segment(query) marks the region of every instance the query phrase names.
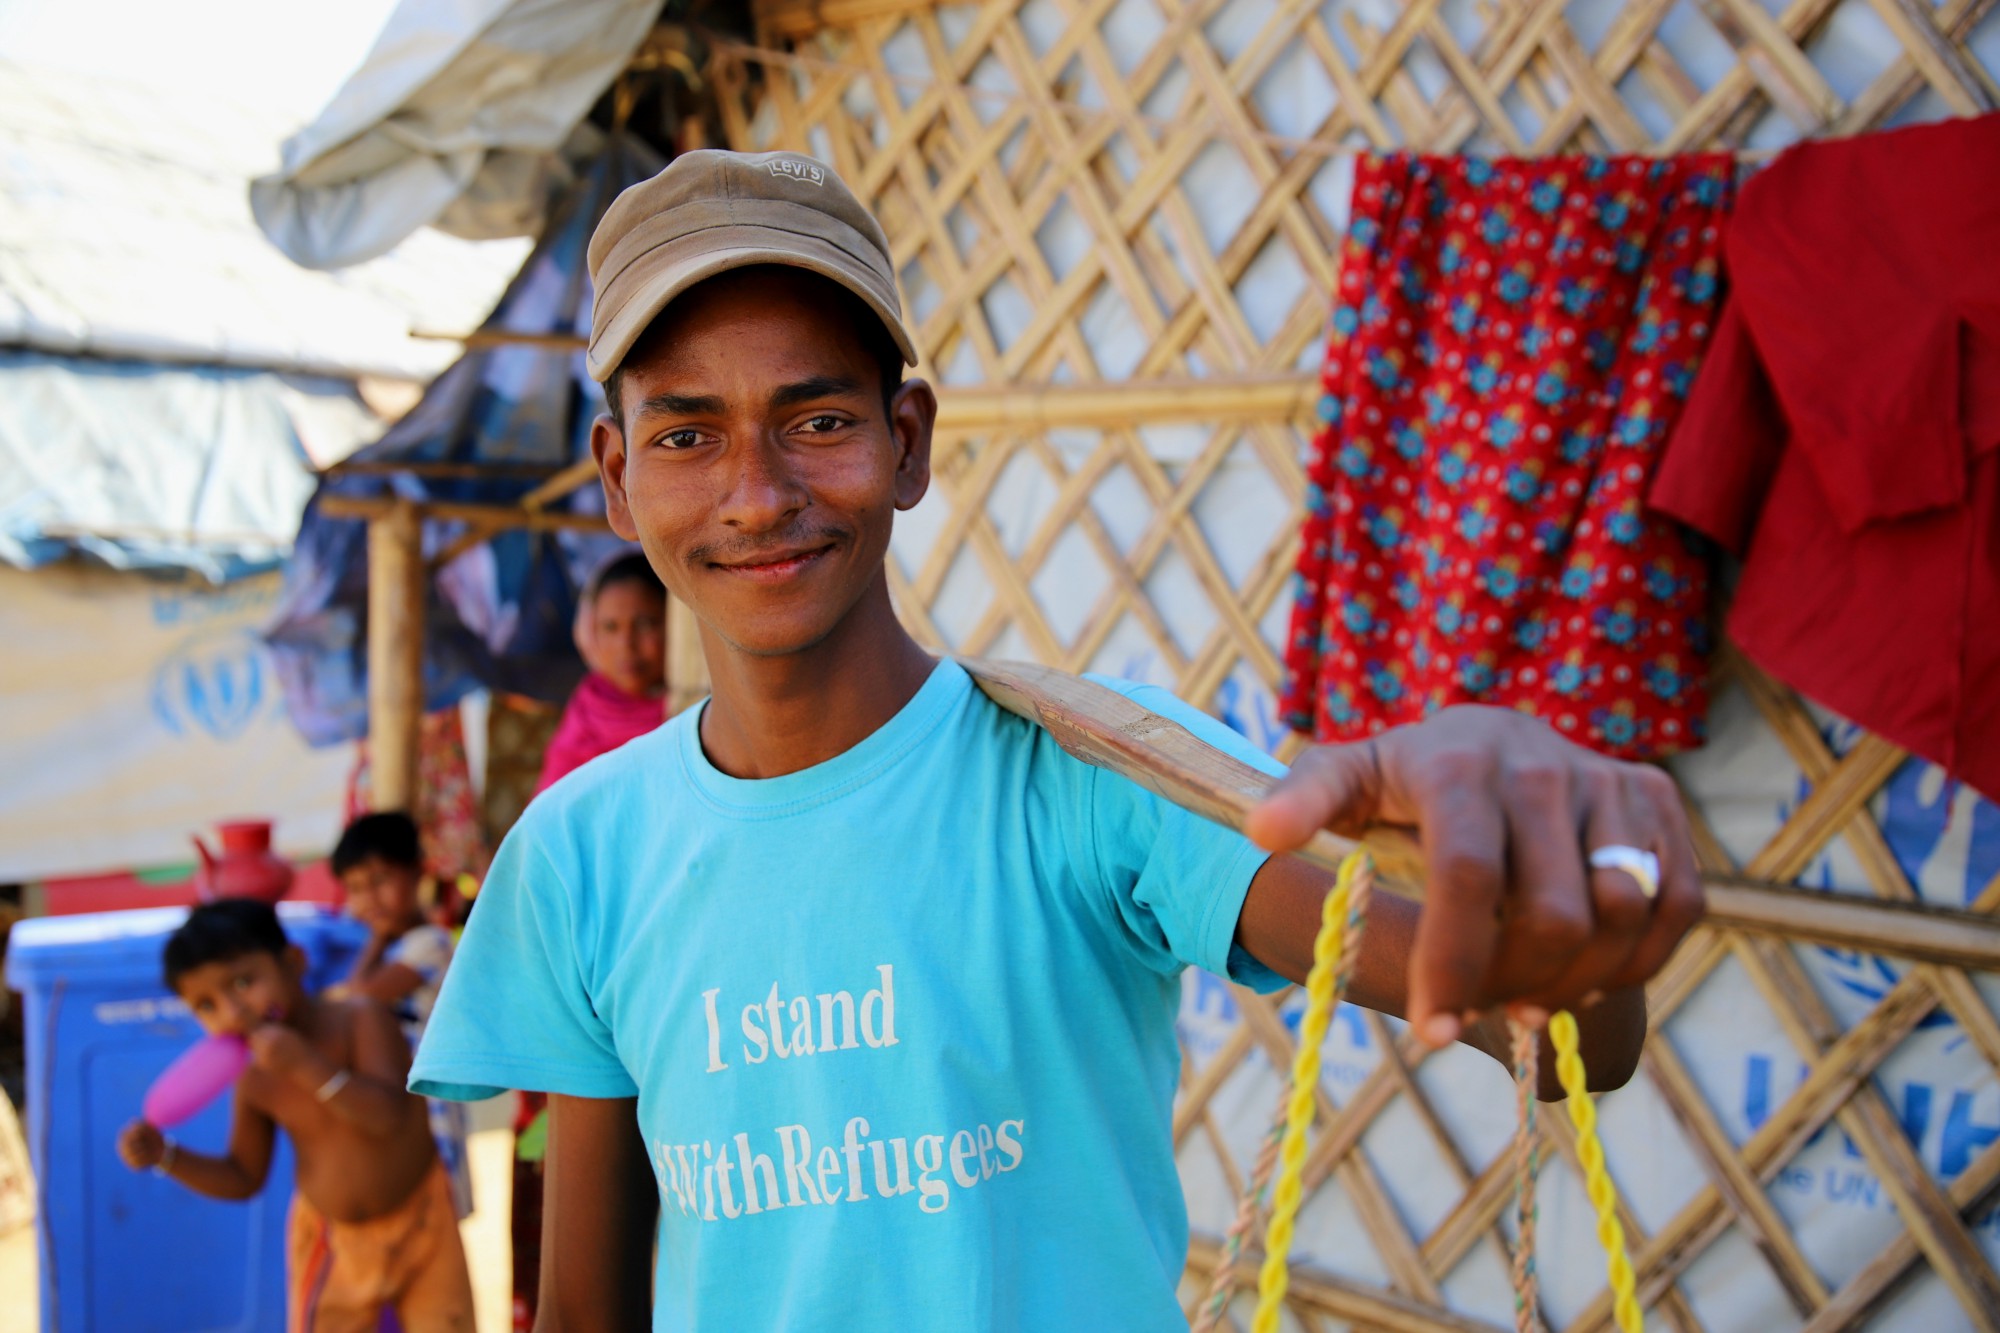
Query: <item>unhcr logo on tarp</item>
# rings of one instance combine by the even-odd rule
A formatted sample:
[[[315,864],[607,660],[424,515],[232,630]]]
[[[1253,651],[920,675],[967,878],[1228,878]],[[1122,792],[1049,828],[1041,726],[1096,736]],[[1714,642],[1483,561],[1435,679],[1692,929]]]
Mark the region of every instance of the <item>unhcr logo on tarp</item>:
[[[242,733],[256,716],[264,699],[265,651],[260,640],[249,629],[199,633],[187,639],[164,659],[153,675],[152,709],[163,726],[174,735],[186,735],[199,731],[225,742]]]

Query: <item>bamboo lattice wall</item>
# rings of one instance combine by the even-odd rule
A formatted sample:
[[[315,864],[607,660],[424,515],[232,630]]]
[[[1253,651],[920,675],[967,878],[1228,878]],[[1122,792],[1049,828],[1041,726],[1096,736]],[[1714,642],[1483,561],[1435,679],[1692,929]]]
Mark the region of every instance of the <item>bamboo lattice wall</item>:
[[[2000,18],[1984,0],[1639,0],[1635,3],[1446,0],[1003,0],[948,7],[892,0],[826,0],[768,7],[760,47],[720,46],[710,69],[730,147],[808,151],[834,164],[885,222],[928,375],[947,388],[933,496],[900,524],[890,571],[903,614],[934,645],[1154,678],[1275,742],[1271,718],[1323,323],[1354,147],[1510,154],[1734,148],[1753,158],[1797,139],[1988,110],[2000,96]],[[1604,1113],[1652,1326],[1673,1329],[2000,1326],[1990,1209],[2000,1189],[2000,1134],[1976,1133],[1939,1158],[1937,1118],[1891,1107],[1892,1070],[1948,1027],[1977,1107],[1990,1105],[2000,1032],[1980,982],[1948,967],[1884,965],[1864,1002],[1829,991],[1825,960],[1782,942],[1702,929],[1652,987],[1655,1035],[1635,1084],[1605,1100]],[[1464,1051],[1425,1056],[1391,1022],[1354,1014],[1322,1087],[1291,1317],[1299,1328],[1486,1329],[1512,1324],[1505,1288],[1511,1179],[1495,1077]],[[1741,661],[1726,660],[1713,750],[1682,765],[1709,869],[1995,910],[2000,880],[1966,886],[1898,861],[1884,830],[1893,784],[1929,778],[1891,744],[1834,724]],[[1190,993],[1223,1019],[1189,1049],[1174,1125],[1197,1228],[1187,1295],[1211,1264],[1228,1197],[1241,1182],[1291,1046],[1290,1002]],[[1748,1116],[1751,1094],[1705,1072],[1706,1051],[1736,1022],[1762,1026],[1798,1063]],[[1831,1226],[1783,1191],[1831,1152],[1864,1166],[1885,1200],[1866,1222]],[[1544,1314],[1555,1329],[1606,1329],[1610,1315],[1595,1254],[1545,1256]],[[1761,824],[1728,806],[1730,762],[1752,751],[1788,776],[1799,798]],[[1545,1236],[1585,1212],[1565,1122],[1546,1115]],[[1720,996],[1753,997],[1754,1015],[1716,1013]]]

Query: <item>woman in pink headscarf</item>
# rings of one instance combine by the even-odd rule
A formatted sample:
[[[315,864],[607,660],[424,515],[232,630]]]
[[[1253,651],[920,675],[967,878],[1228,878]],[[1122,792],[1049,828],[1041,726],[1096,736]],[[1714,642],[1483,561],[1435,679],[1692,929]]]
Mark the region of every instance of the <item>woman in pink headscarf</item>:
[[[588,583],[575,621],[575,640],[589,672],[573,693],[545,753],[537,793],[581,765],[659,726],[665,720],[665,591],[643,555],[635,553],[610,561]],[[513,1246],[513,1328],[524,1331],[532,1327],[538,1302],[543,1185],[542,1164],[546,1141],[546,1097],[539,1093],[518,1093],[511,1234]]]
[[[537,793],[581,765],[660,725],[665,716],[665,591],[643,555],[635,553],[610,561],[591,581],[580,606],[576,626],[576,643],[589,671],[574,692],[545,753]]]

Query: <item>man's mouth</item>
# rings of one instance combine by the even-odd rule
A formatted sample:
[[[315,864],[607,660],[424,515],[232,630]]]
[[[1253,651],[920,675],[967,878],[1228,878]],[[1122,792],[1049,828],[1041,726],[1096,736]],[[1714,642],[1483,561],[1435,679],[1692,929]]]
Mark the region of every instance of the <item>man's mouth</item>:
[[[757,555],[745,560],[711,562],[711,567],[727,574],[760,582],[778,582],[795,576],[833,550],[832,542],[819,545],[786,549]]]

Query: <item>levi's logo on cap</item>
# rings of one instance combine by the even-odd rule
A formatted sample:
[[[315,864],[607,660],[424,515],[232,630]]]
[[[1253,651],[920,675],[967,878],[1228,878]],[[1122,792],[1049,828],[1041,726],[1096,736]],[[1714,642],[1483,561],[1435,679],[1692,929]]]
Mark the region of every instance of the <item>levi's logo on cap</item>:
[[[768,169],[774,177],[787,177],[816,185],[823,185],[825,173],[821,167],[809,161],[789,158],[774,158],[767,163]]]

